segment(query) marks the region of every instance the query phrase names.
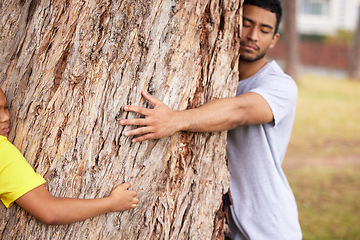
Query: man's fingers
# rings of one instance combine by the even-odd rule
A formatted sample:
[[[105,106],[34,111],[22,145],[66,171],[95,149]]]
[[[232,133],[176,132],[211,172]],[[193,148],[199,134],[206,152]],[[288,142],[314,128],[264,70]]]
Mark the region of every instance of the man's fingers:
[[[147,134],[151,132],[151,127],[141,127],[139,128],[127,131],[124,132],[124,135],[127,136],[131,136],[140,135]]]
[[[124,106],[124,110],[126,111],[138,113],[146,116],[150,114],[151,113],[151,109],[146,108],[138,106],[129,105],[125,105],[127,106]],[[142,91],[142,94],[146,100],[148,100],[154,107],[157,105],[162,103],[161,101],[150,94],[144,91]]]
[[[158,139],[154,133],[150,133],[148,134],[147,134],[137,137],[133,139],[132,140],[133,143],[141,142],[143,141],[155,139]]]
[[[142,115],[146,115],[145,116],[149,115],[149,114],[151,110],[152,109],[148,109],[143,107],[138,106],[126,105],[128,106],[124,106],[124,110],[126,111],[138,113]]]
[[[122,119],[120,122],[121,125],[133,125],[138,126],[143,125],[147,125],[147,119],[141,118],[138,118],[134,119]]]
[[[154,107],[160,103],[163,103],[160,100],[153,96],[149,93],[145,91],[142,91],[142,93],[143,97],[151,103]]]

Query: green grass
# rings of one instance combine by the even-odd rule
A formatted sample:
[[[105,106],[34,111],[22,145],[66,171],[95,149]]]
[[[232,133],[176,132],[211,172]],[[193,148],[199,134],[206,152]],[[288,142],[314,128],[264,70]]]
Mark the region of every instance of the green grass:
[[[308,76],[301,77],[298,84],[299,94],[296,119],[284,166],[285,171],[298,203],[300,221],[303,232],[304,240],[314,239],[360,239],[360,96],[360,82],[354,82],[344,79],[340,80],[331,78]]]
[[[299,217],[303,233],[304,240],[327,239],[360,239],[360,207],[359,200],[360,178],[359,169],[348,168],[339,170],[326,168],[319,168],[317,169],[309,168],[298,170],[290,170],[286,172],[287,175],[297,200],[299,211]]]
[[[328,156],[343,154],[353,154],[360,155],[360,82],[321,77],[316,77],[307,75],[302,77],[298,83],[299,93],[296,117],[290,145],[288,149],[289,154]]]

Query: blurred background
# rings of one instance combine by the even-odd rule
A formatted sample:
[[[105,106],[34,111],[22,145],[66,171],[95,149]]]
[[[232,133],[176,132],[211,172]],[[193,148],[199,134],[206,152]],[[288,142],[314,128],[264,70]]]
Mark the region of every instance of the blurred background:
[[[297,81],[299,92],[296,117],[292,136],[283,166],[298,203],[300,221],[305,239],[360,239],[360,49],[359,0],[283,0],[283,19],[280,31],[281,36],[280,40],[274,49],[269,50],[268,57],[277,61],[289,75]]]

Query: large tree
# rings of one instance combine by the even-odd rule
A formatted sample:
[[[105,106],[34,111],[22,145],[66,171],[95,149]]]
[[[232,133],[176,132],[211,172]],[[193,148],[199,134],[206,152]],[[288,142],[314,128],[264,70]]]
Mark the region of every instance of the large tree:
[[[221,207],[222,197],[228,190],[229,175],[225,158],[226,133],[179,133],[161,140],[132,144],[130,139],[121,135],[126,128],[119,124],[119,119],[136,117],[121,110],[124,105],[147,105],[140,95],[141,90],[147,90],[174,109],[192,108],[212,99],[234,95],[238,78],[237,70],[239,41],[241,0],[154,0],[124,1],[96,0],[5,0],[0,3],[0,85],[4,90],[11,108],[12,126],[9,139],[22,153],[35,170],[47,180],[47,187],[54,196],[89,198],[106,196],[116,184],[131,180],[138,192],[140,203],[136,209],[121,213],[110,213],[74,224],[62,226],[46,226],[15,205],[8,210],[0,206],[0,238],[37,239],[217,239],[223,236],[224,216]]]
[[[359,5],[358,10],[357,27],[356,29],[355,36],[353,44],[352,49],[350,52],[350,67],[349,71],[350,73],[350,77],[355,80],[360,80],[360,34],[360,7]]]
[[[285,72],[291,76],[297,81],[299,74],[300,63],[299,50],[299,35],[297,29],[297,1],[293,0],[283,0],[282,2],[284,6],[284,26],[283,30],[284,34],[285,50],[286,54],[285,61]]]

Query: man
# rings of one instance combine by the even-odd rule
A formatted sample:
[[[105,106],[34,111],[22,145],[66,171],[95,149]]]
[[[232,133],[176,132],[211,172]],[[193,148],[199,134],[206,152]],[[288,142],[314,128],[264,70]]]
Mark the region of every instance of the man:
[[[297,96],[297,88],[295,82],[281,70],[279,66],[273,61],[268,63],[265,57],[268,49],[274,47],[280,36],[277,32],[282,13],[280,4],[278,0],[245,0],[243,10],[243,27],[241,39],[239,73],[239,80],[236,97],[213,100],[197,108],[183,111],[173,111],[156,98],[143,91],[143,95],[155,108],[149,109],[133,106],[126,106],[125,110],[143,114],[146,118],[134,119],[123,119],[120,123],[124,125],[142,125],[142,127],[124,132],[125,136],[131,136],[140,135],[131,140],[135,142],[166,137],[178,131],[203,132],[214,132],[228,130],[228,148],[229,168],[231,176],[230,187],[233,203],[231,207],[231,239],[289,239],[293,240],[302,238],[295,199],[281,166],[289,140],[294,120]]]

